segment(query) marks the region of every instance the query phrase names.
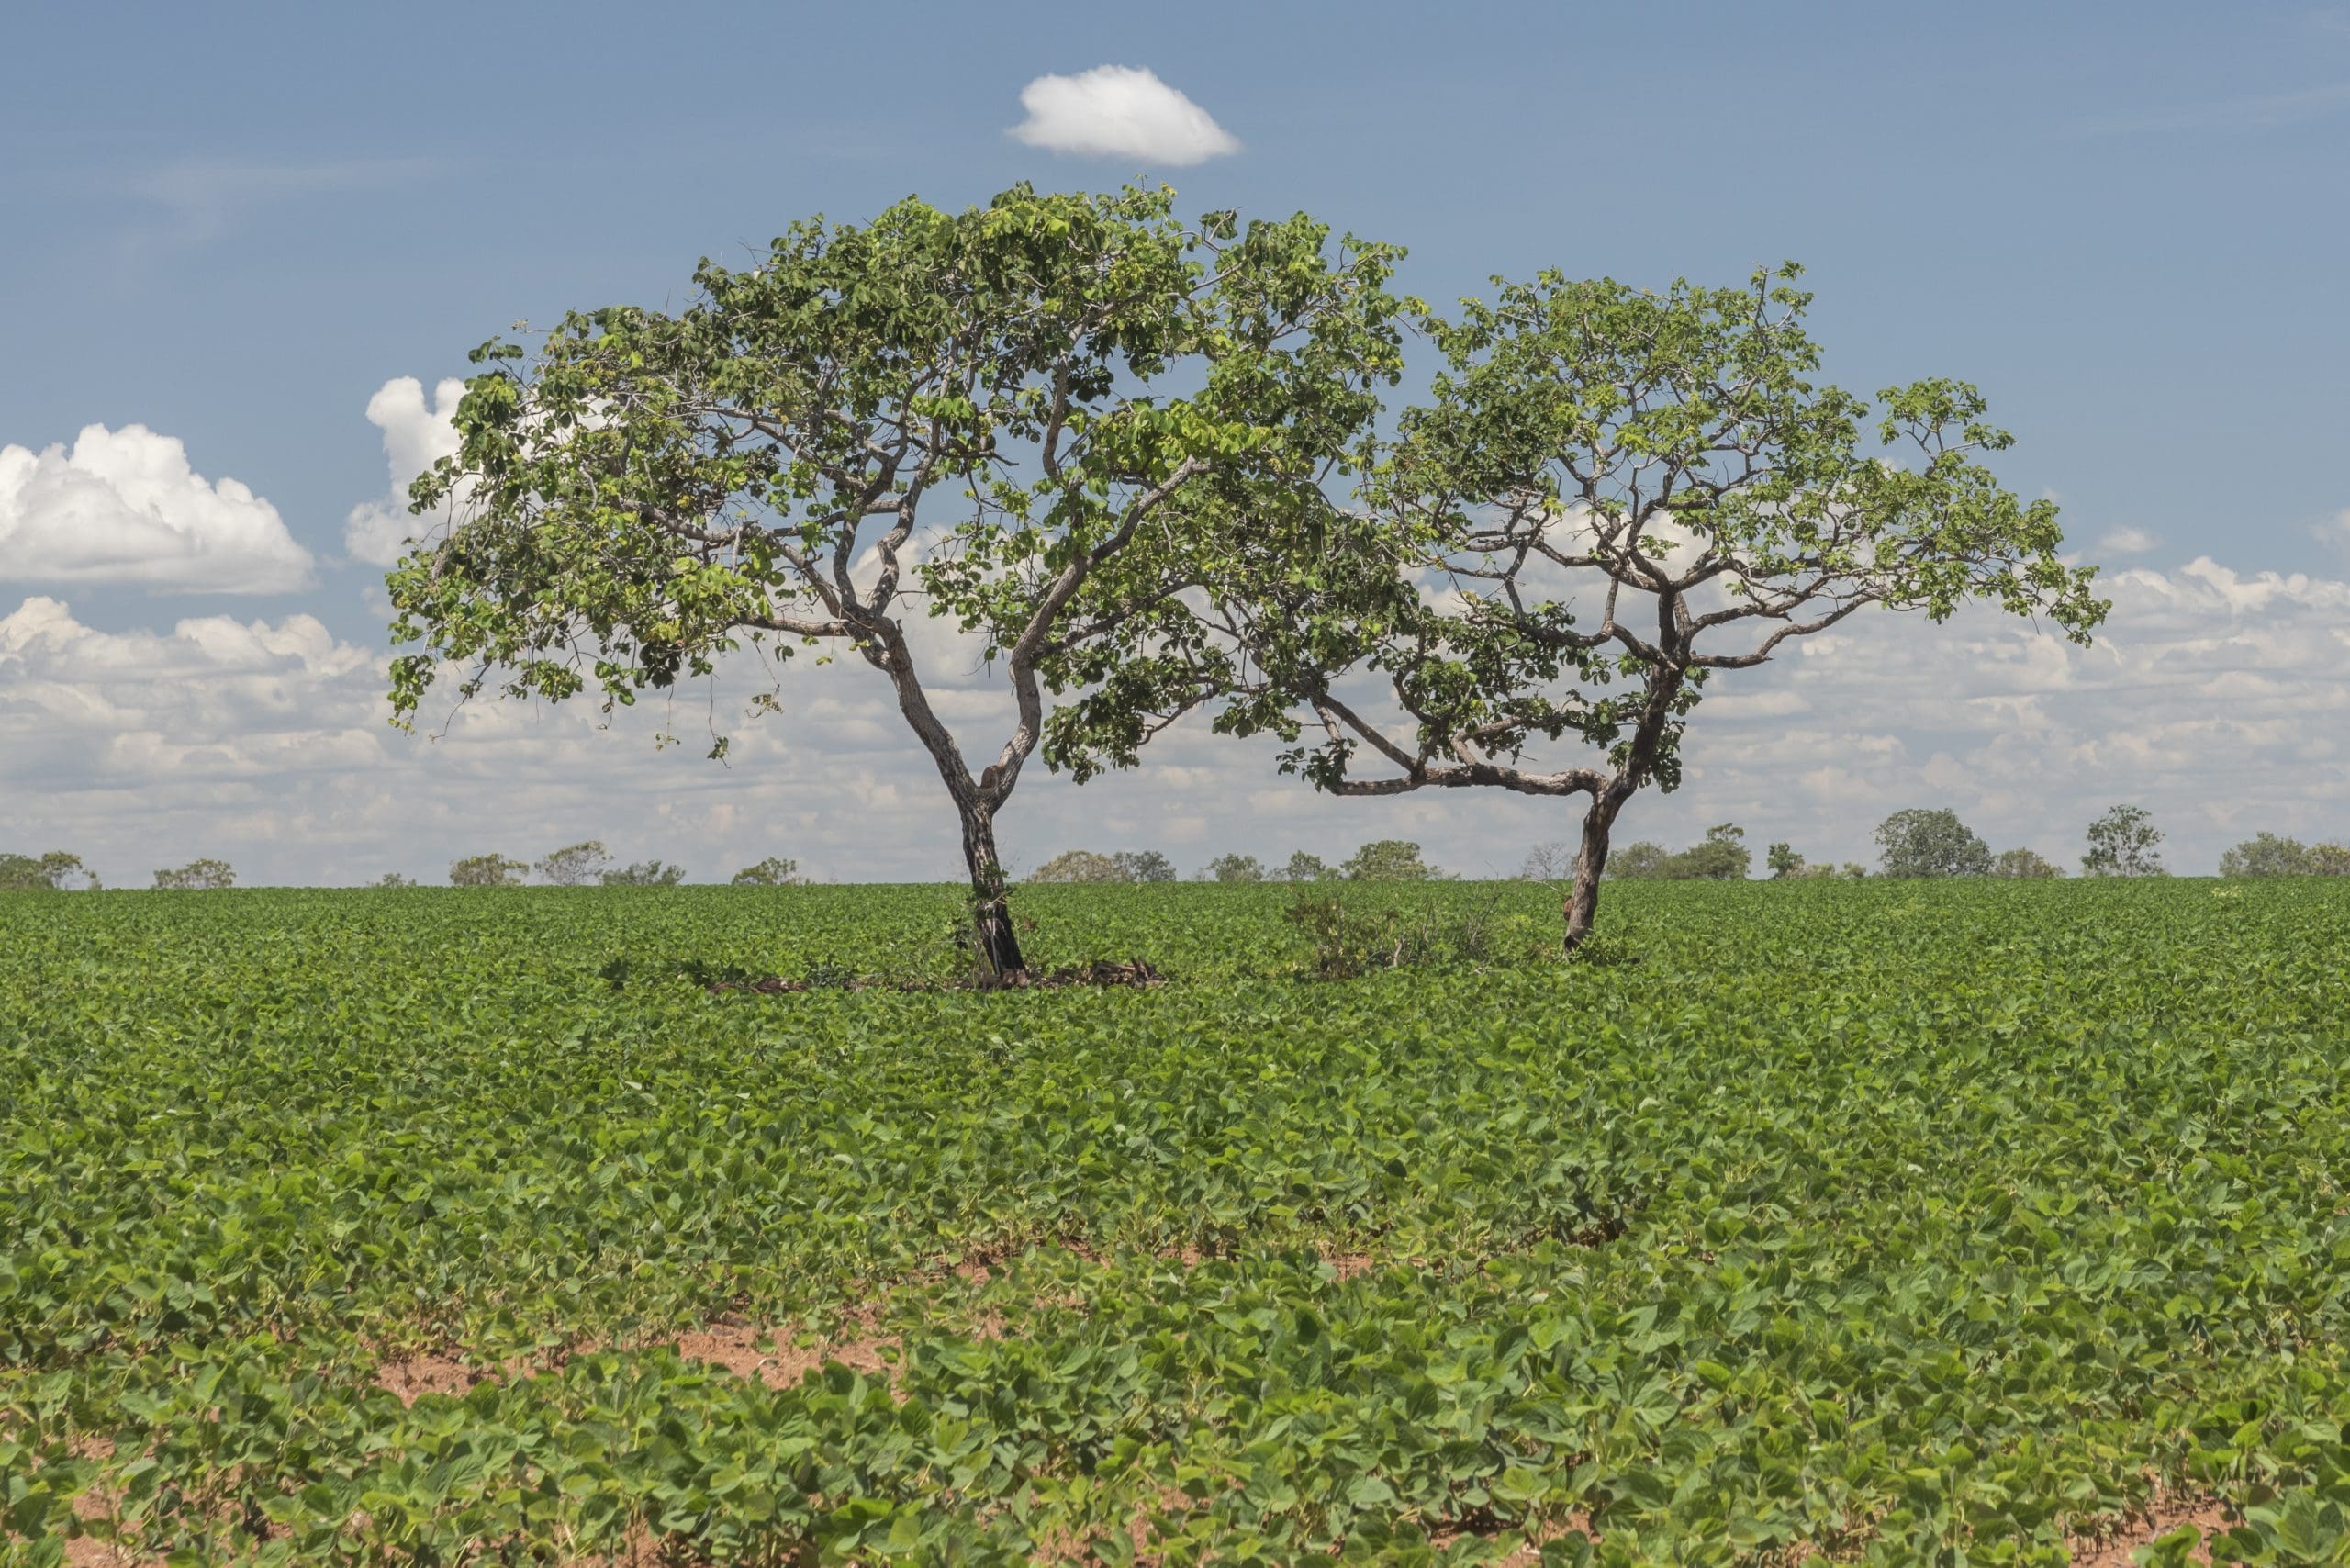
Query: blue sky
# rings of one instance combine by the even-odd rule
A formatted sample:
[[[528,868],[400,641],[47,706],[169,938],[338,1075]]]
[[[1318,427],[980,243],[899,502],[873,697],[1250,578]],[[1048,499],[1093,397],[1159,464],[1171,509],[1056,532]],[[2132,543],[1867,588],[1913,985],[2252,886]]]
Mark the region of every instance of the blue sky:
[[[11,18],[11,90],[0,98],[0,444],[39,451],[93,424],[167,433],[207,480],[231,476],[265,498],[318,564],[304,586],[224,596],[84,575],[62,588],[0,562],[0,613],[50,594],[90,635],[169,638],[183,618],[315,619],[339,645],[381,652],[375,566],[340,560],[345,515],[387,490],[383,435],[364,410],[387,379],[462,375],[464,350],[515,321],[616,300],[677,300],[698,255],[741,256],[801,215],[861,218],[905,193],[963,205],[1021,179],[1066,189],[1165,174],[1189,208],[1304,209],[1412,249],[1402,282],[1434,299],[1545,266],[1657,284],[1679,274],[1724,282],[1785,256],[1806,263],[1831,375],[1864,389],[1924,374],[1975,379],[2020,441],[2002,470],[2024,494],[2054,493],[2086,554],[2165,581],[2201,556],[2237,575],[2350,576],[2350,484],[2336,456],[2350,423],[2350,8],[2300,6],[699,6],[648,27],[643,6],[49,6]],[[1182,170],[1048,151],[1012,139],[1024,84],[1105,64],[1148,67],[1240,140],[1241,151]],[[165,847],[112,815],[43,802],[58,788],[118,787],[135,815],[134,758],[119,734],[17,770],[0,836],[114,843],[133,861]],[[281,812],[177,801],[171,842],[206,830],[285,880],[368,869],[364,826],[346,823],[305,849]],[[2265,821],[2180,820],[2173,834],[2207,865],[2241,825],[2350,835],[2337,752]],[[1840,855],[1860,855],[1841,796],[1803,815],[1801,779],[1746,757],[1734,801]],[[1137,778],[1079,801],[1114,831],[1147,838],[1181,804]],[[1405,817],[1466,862],[1531,831],[1512,817],[1449,810],[1441,825]],[[1942,721],[1926,712],[1895,734],[1916,765],[1883,790],[1966,794],[1930,777]],[[2063,785],[2081,797],[2160,794],[2145,760]],[[1695,800],[1655,808],[1661,837],[1725,815]],[[0,712],[32,700],[24,660],[0,666]],[[907,767],[910,832],[929,846],[919,769]],[[624,786],[655,797],[685,787],[667,765]],[[1339,850],[1382,824],[1365,814],[1320,835]],[[2287,595],[2316,630],[2332,600]],[[2036,833],[2053,848],[2078,836],[2069,818]]]

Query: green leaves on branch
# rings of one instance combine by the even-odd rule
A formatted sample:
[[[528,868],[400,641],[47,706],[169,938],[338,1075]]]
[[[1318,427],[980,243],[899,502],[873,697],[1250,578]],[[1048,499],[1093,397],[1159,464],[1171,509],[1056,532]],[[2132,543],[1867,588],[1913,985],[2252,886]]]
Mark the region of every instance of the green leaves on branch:
[[[457,417],[462,446],[414,487],[420,512],[453,505],[460,521],[391,574],[397,639],[425,645],[393,666],[395,709],[412,715],[445,660],[471,666],[464,689],[561,700],[595,686],[610,706],[709,670],[744,634],[782,656],[814,640],[840,640],[900,674],[912,656],[895,636],[907,599],[983,636],[990,653],[1058,682],[1076,681],[1172,614],[1172,596],[1214,571],[1214,530],[1317,479],[1358,441],[1400,362],[1389,247],[1337,241],[1315,220],[1185,226],[1171,217],[1171,191],[1133,188],[1109,196],[1040,195],[1024,186],[959,214],[909,198],[866,226],[797,223],[749,270],[700,264],[691,303],[676,314],[620,306],[568,316],[532,356],[506,342],[484,345]]]

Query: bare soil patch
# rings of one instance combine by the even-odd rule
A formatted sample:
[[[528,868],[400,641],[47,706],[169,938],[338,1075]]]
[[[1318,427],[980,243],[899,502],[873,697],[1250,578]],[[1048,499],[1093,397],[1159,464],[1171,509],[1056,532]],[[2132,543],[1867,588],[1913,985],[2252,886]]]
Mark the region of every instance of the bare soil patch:
[[[2144,1515],[2132,1519],[2111,1536],[2076,1537],[2069,1544],[2075,1568],[2132,1568],[2134,1551],[2184,1525],[2193,1525],[2208,1542],[2210,1537],[2227,1529],[2232,1522],[2226,1506],[2214,1499],[2187,1495],[2158,1496]],[[2212,1561],[2207,1545],[2198,1545],[2188,1560],[2199,1564]]]

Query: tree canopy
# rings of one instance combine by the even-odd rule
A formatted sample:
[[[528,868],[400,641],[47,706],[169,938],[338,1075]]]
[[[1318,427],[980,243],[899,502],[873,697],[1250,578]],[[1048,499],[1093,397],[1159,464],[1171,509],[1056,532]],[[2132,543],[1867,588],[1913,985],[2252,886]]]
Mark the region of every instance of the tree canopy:
[[[1107,679],[1136,648],[1184,623],[1181,592],[1220,574],[1239,532],[1259,542],[1319,520],[1320,487],[1360,441],[1400,362],[1390,246],[1339,240],[1309,217],[1241,225],[1230,212],[1180,223],[1163,187],[1096,196],[1041,194],[1023,185],[963,213],[908,198],[866,226],[797,223],[744,271],[703,261],[681,311],[621,305],[566,316],[532,356],[504,341],[483,345],[455,419],[462,446],[413,487],[419,512],[454,508],[446,533],[420,541],[390,577],[397,641],[424,645],[392,666],[395,712],[411,719],[447,664],[460,666],[459,690],[560,700],[594,689],[608,709],[713,670],[746,641],[777,664],[814,646],[851,653],[890,682],[900,713],[934,761],[960,820],[982,955],[1000,973],[1021,967],[995,848],[994,822],[1043,732],[1047,694]],[[1013,699],[1014,719],[973,758],[937,707],[908,621],[940,616],[962,631]],[[1113,726],[1123,754],[1147,739],[1147,724]]]
[[[2337,843],[2305,844],[2296,839],[2264,831],[2225,851],[2218,868],[2222,878],[2248,878],[2325,875],[2350,875],[2350,847]]]
[[[1881,823],[1874,833],[1880,850],[1883,875],[1894,878],[1930,878],[1987,876],[1994,871],[1994,859],[1986,843],[1964,824],[1953,810],[1914,808],[1895,812]]]
[[[1662,292],[1548,273],[1420,323],[1446,360],[1427,401],[1404,411],[1348,508],[1332,503],[1327,551],[1303,563],[1276,533],[1209,588],[1192,625],[1056,716],[1048,753],[1080,768],[1129,760],[1135,713],[1213,706],[1219,729],[1288,739],[1283,765],[1337,795],[1383,795],[1432,788],[1487,787],[1587,801],[1565,938],[1572,947],[1589,929],[1617,813],[1640,787],[1679,783],[1681,736],[1708,682],[1875,605],[1944,619],[1973,599],[2047,621],[2083,642],[2107,609],[2089,590],[2094,570],[2066,565],[2053,503],[2019,500],[1983,462],[2012,443],[1974,386],[1938,377],[1886,387],[1873,400],[1812,379],[1819,363],[1792,264],[1724,289],[1677,282]],[[1561,767],[1531,755],[1563,740],[1586,759]]]
[[[2096,877],[2143,877],[2166,875],[2157,846],[2165,835],[2153,825],[2150,812],[2142,807],[2121,803],[2111,808],[2090,823],[2086,833],[2089,847],[2082,858],[2083,875]]]

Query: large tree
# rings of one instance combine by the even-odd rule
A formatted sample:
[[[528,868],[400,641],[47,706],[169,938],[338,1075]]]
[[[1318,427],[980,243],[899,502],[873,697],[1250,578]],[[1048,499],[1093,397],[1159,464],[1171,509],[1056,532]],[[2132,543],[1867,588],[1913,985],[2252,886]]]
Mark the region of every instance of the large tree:
[[[1352,508],[1333,508],[1336,547],[1307,570],[1269,550],[1241,555],[1191,628],[1057,719],[1050,752],[1081,768],[1131,761],[1132,712],[1222,702],[1217,726],[1241,734],[1270,730],[1296,743],[1283,762],[1335,795],[1382,796],[1432,788],[1490,788],[1584,801],[1563,940],[1571,950],[1589,934],[1618,814],[1643,785],[1677,786],[1683,730],[1708,683],[1875,605],[1944,619],[1972,599],[2047,619],[2079,642],[2104,615],[2087,570],[2064,564],[2054,505],[2018,500],[1980,460],[2009,444],[1973,386],[1934,378],[1886,389],[1874,401],[1812,379],[1819,360],[1791,265],[1728,289],[1677,283],[1661,292],[1547,274],[1423,325],[1447,360],[1427,403],[1407,410]],[[1534,755],[1564,740],[1589,757],[1562,767]]]
[[[1240,227],[1229,213],[1179,223],[1166,189],[1043,196],[1021,187],[960,214],[907,199],[866,227],[797,224],[747,271],[701,263],[689,305],[676,314],[622,306],[567,317],[530,361],[515,344],[485,344],[456,417],[463,447],[413,488],[420,514],[454,506],[446,533],[420,541],[390,577],[398,638],[426,644],[395,663],[393,702],[407,721],[445,662],[464,667],[461,689],[561,700],[598,688],[607,707],[712,671],[747,639],[778,659],[806,647],[838,647],[877,671],[939,774],[959,820],[981,955],[999,975],[1023,968],[996,847],[996,823],[1042,733],[1047,694],[1092,681],[1182,610],[1178,595],[1215,572],[1221,531],[1244,523],[1269,538],[1301,519],[1370,422],[1399,362],[1390,247],[1344,241],[1306,217]],[[1010,722],[973,756],[952,729],[908,625],[921,614],[952,621],[1012,697]]]

